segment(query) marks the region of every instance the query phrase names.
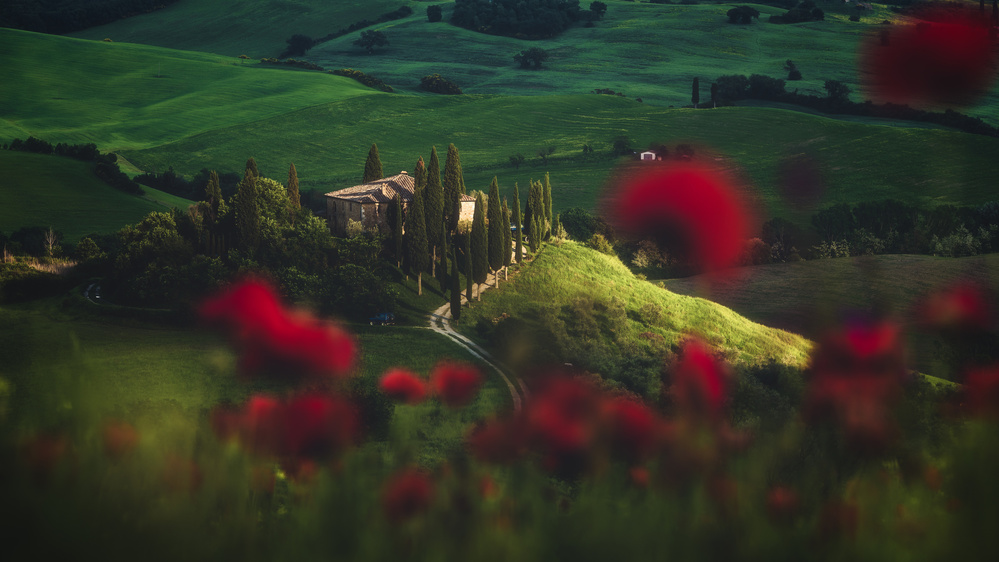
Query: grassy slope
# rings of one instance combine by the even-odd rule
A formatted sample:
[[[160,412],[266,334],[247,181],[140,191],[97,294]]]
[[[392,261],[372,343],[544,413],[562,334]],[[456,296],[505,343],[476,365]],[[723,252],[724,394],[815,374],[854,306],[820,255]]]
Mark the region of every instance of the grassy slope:
[[[740,269],[739,275],[728,282],[707,286],[697,277],[665,281],[667,289],[680,294],[703,296],[729,307],[755,321],[800,333],[812,338],[818,338],[827,327],[840,321],[845,313],[887,312],[898,318],[909,328],[913,328],[914,309],[929,292],[961,279],[976,279],[999,293],[999,255],[991,255],[956,259],[927,256],[893,255],[774,264]],[[939,341],[920,338],[912,338],[910,350],[914,364],[920,371],[948,378],[953,376],[952,366],[939,361]]]
[[[811,343],[798,335],[757,324],[720,305],[700,298],[677,295],[637,278],[616,258],[605,255],[573,242],[567,242],[559,246],[547,246],[532,264],[505,284],[501,282],[500,291],[485,291],[482,301],[463,311],[459,328],[468,335],[476,337],[475,325],[481,319],[491,320],[505,313],[525,321],[532,327],[543,324],[542,315],[571,314],[570,304],[580,297],[593,299],[599,309],[614,298],[622,300],[629,319],[623,333],[610,334],[604,329],[601,338],[635,342],[639,345],[648,344],[648,338],[640,338],[639,333],[650,332],[663,336],[667,345],[675,346],[685,334],[698,334],[736,363],[756,364],[771,359],[784,364],[803,365]],[[663,320],[656,325],[649,325],[637,319],[642,316],[641,307],[649,303],[663,312]]]
[[[315,38],[325,36],[362,19],[371,19],[404,5],[410,5],[416,13],[425,14],[425,5],[408,0],[223,0],[182,0],[164,9],[75,33],[71,36],[87,39],[101,40],[107,37],[119,42],[133,42],[185,50],[212,52],[234,56],[244,54],[256,58],[276,56],[287,46],[285,40],[295,34],[303,34]]]
[[[257,63],[222,56],[129,44],[94,42],[0,28],[0,52],[5,52],[4,79],[0,87],[0,99],[4,99],[4,109],[0,111],[0,138],[26,138],[29,134],[53,142],[96,142],[103,151],[144,148],[270,117],[298,109],[373,92],[352,80],[329,75],[257,67]]]
[[[93,233],[113,232],[125,225],[137,222],[149,212],[166,210],[170,206],[186,207],[189,201],[150,189],[145,197],[137,197],[115,190],[94,176],[90,164],[62,157],[4,151],[0,151],[0,168],[3,172],[0,182],[0,230],[9,233],[23,226],[50,226],[63,233],[67,241],[76,242],[80,237]]]

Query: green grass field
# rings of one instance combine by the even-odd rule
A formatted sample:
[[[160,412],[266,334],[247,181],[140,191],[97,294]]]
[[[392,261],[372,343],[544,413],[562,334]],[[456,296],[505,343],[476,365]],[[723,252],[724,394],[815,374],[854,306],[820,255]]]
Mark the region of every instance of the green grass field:
[[[886,314],[899,320],[910,334],[910,351],[914,365],[922,372],[948,378],[954,376],[954,365],[948,364],[940,354],[941,341],[918,333],[915,325],[916,309],[927,294],[964,279],[976,280],[991,288],[994,295],[999,289],[999,255],[991,255],[957,258],[909,255],[888,255],[764,265],[739,269],[736,276],[727,282],[708,285],[699,277],[665,280],[668,289],[679,294],[704,297],[728,307],[754,321],[799,333],[813,339],[821,336],[829,326],[837,325],[848,314]]]
[[[190,202],[175,196],[149,189],[144,197],[135,197],[112,188],[92,174],[92,164],[62,157],[6,151],[0,151],[0,167],[3,171],[0,182],[0,230],[8,233],[26,226],[51,227],[63,233],[65,240],[74,243],[87,234],[115,232],[126,224],[139,222],[148,212],[165,210],[172,206],[186,207]]]

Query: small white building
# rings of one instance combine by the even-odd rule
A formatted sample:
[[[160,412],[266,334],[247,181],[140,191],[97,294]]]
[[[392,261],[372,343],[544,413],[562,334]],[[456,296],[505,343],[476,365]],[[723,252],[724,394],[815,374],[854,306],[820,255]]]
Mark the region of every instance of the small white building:
[[[640,153],[640,160],[645,161],[654,161],[659,159],[658,155],[652,151],[646,151]]]

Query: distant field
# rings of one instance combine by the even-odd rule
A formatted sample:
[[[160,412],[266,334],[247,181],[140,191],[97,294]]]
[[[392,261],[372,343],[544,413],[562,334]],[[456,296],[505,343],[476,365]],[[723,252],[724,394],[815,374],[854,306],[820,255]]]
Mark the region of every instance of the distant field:
[[[976,280],[991,288],[994,295],[999,295],[999,253],[984,256],[955,258],[909,255],[890,255],[810,261],[741,268],[731,281],[708,287],[700,277],[666,280],[666,288],[678,294],[700,296],[722,304],[755,321],[817,338],[830,326],[842,321],[847,314],[885,312],[903,322],[908,329],[913,329],[914,309],[928,293],[959,280],[968,279]],[[948,378],[954,365],[939,362],[939,340],[913,339],[910,349],[915,363],[922,372]]]
[[[416,13],[425,14],[426,4],[409,0],[212,0],[207,2],[200,0],[182,0],[164,9],[71,34],[75,37],[98,40],[108,37],[117,42],[133,42],[177,49],[218,53],[233,56],[244,54],[255,58],[275,57],[287,46],[285,40],[296,34],[304,34],[315,38],[325,36],[362,19],[372,20],[384,13],[393,11],[403,5],[410,5]]]
[[[149,212],[166,210],[170,207],[189,204],[186,200],[153,190],[149,191],[145,197],[137,197],[114,189],[94,176],[91,164],[67,158],[0,150],[0,220],[0,231],[8,233],[25,226],[51,227],[63,232],[66,241],[75,242],[87,234],[113,232],[127,224],[136,223]]]
[[[373,93],[353,80],[330,75],[258,67],[259,63],[218,55],[129,44],[95,42],[0,28],[0,52],[4,53],[4,78],[0,86],[0,139],[33,136],[52,142],[96,143],[103,152],[146,148],[212,131],[275,116],[306,107]]]

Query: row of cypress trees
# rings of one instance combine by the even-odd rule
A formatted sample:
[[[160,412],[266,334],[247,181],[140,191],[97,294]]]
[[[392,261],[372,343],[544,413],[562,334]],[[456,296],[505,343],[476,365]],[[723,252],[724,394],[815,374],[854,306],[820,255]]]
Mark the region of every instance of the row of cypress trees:
[[[466,299],[470,302],[479,291],[473,285],[485,283],[489,273],[504,270],[515,260],[519,262],[523,253],[523,244],[519,187],[515,183],[513,209],[500,195],[497,177],[492,180],[486,202],[478,193],[470,231],[462,232],[459,228],[461,196],[466,193],[458,150],[452,142],[448,148],[443,174],[440,170],[436,147],[432,147],[428,165],[420,156],[414,172],[414,197],[408,211],[404,213],[401,199],[397,196],[390,207],[388,218],[391,232],[389,244],[398,264],[417,277],[418,293],[422,295],[422,274],[427,271],[449,290],[453,317],[459,318],[461,292],[459,272],[466,276]],[[537,252],[541,241],[550,236],[552,221],[550,180],[547,172],[543,181],[532,181],[523,222],[530,224],[528,244],[532,252]],[[373,144],[369,152],[363,179],[366,183],[383,177],[377,146]]]

